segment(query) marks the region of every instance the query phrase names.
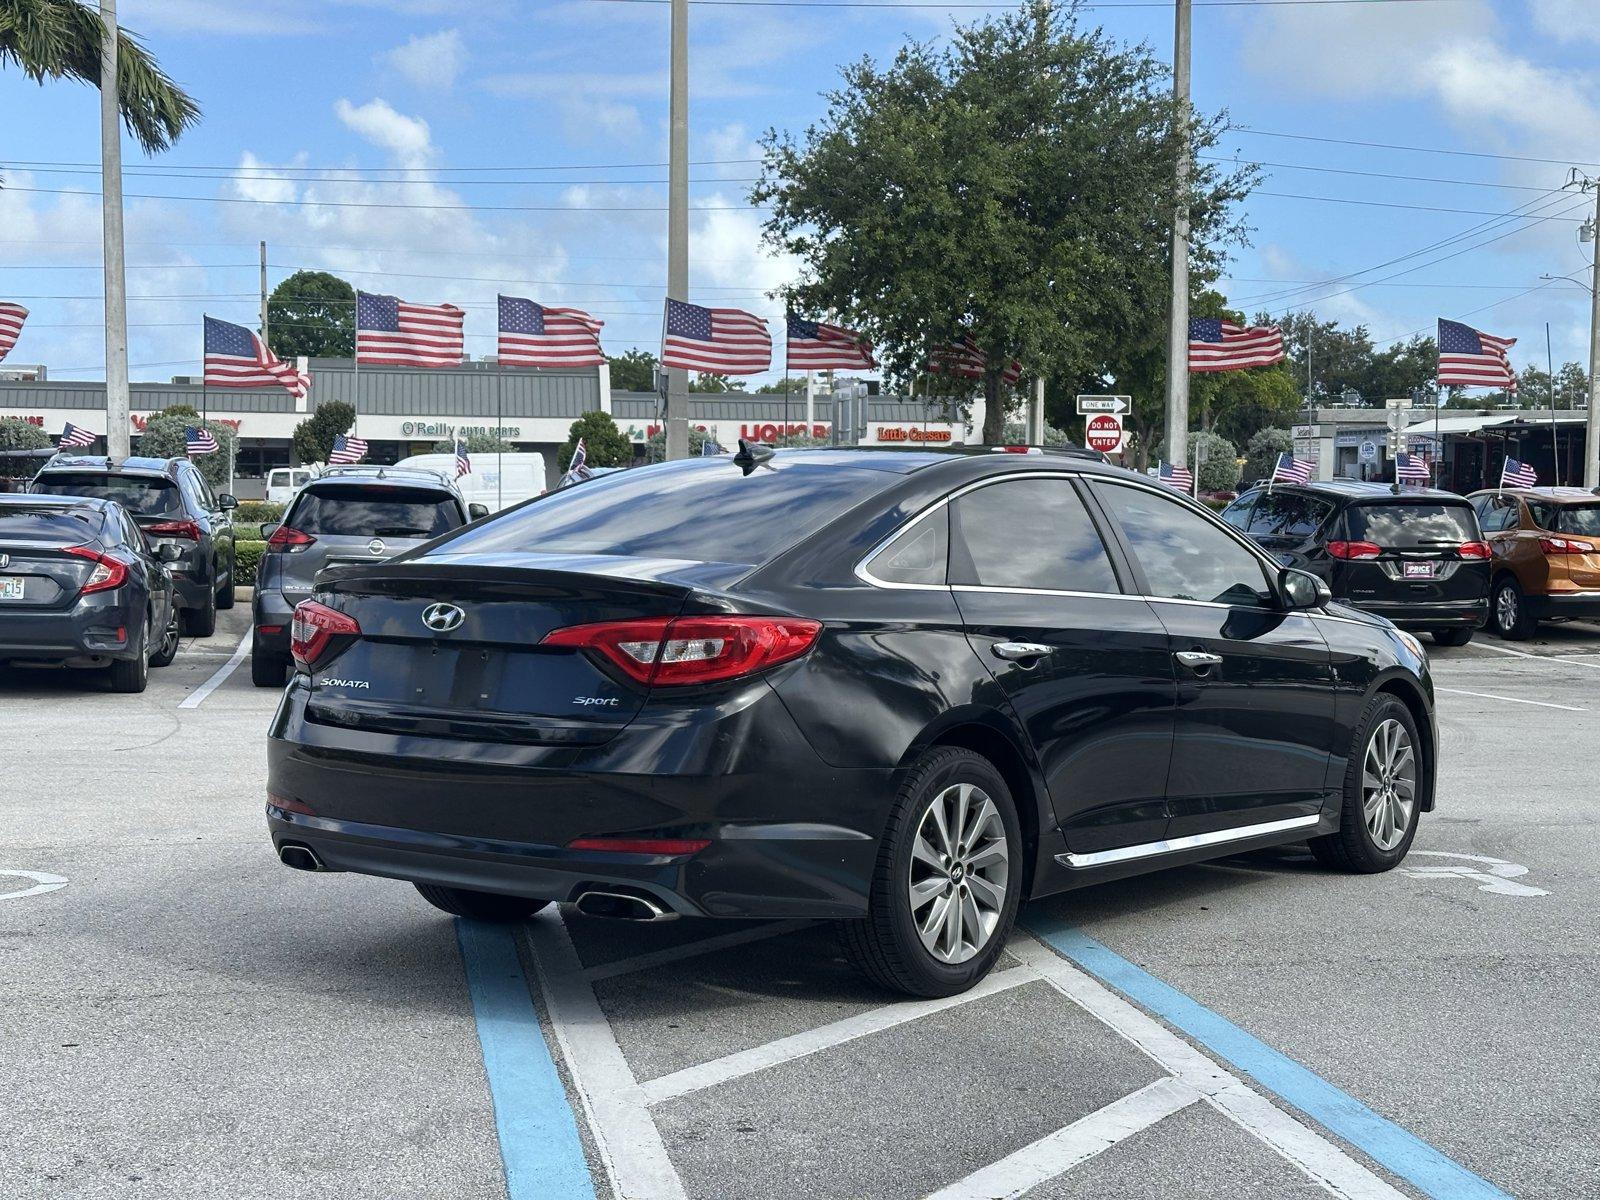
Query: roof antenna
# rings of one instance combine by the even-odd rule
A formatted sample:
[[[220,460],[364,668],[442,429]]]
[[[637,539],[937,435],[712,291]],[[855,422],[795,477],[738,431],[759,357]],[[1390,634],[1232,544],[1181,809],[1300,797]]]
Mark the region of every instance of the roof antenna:
[[[741,468],[743,475],[748,476],[757,466],[765,464],[774,457],[775,452],[772,446],[757,442],[751,442],[742,438],[738,440],[738,451],[732,458],[733,463]]]

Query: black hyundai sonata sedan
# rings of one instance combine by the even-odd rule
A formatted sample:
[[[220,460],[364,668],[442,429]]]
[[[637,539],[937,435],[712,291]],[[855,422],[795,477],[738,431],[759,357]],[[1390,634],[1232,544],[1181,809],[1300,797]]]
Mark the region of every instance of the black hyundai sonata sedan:
[[[1427,661],[1417,641],[1382,619],[1333,603],[1322,581],[1278,565],[1190,499],[1120,469],[1049,454],[759,450],[630,470],[547,495],[384,562],[329,569],[294,617],[295,672],[270,729],[268,821],[281,860],[300,869],[362,872],[408,880],[442,910],[482,919],[520,920],[552,900],[611,917],[834,918],[849,957],[879,983],[924,997],[959,993],[991,969],[1022,900],[1151,869],[1302,840],[1325,865],[1362,873],[1389,870],[1407,854],[1421,811],[1432,809],[1436,736]]]

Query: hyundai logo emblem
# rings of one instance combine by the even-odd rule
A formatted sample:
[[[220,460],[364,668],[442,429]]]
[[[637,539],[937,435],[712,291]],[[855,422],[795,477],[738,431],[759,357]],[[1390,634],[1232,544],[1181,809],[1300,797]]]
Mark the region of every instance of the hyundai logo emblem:
[[[457,628],[463,623],[465,616],[463,610],[456,606],[445,603],[433,603],[422,612],[422,621],[427,628],[438,633],[447,633]]]
[[[385,544],[381,538],[373,538],[367,545],[368,550],[375,555],[381,555],[385,549]]]

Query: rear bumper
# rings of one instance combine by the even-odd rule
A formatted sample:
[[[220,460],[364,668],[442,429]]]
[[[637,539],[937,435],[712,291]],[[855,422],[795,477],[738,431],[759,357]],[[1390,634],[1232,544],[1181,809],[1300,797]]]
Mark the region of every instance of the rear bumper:
[[[1540,619],[1565,618],[1600,619],[1600,591],[1588,592],[1556,593],[1541,595],[1530,595],[1524,598],[1529,611]]]
[[[125,588],[109,593],[99,593],[79,599],[70,610],[27,613],[16,609],[0,612],[0,661],[65,662],[82,659],[85,665],[96,665],[105,660],[134,658],[142,607],[121,594]],[[115,636],[119,628],[125,632],[121,640]]]
[[[1417,631],[1429,631],[1437,629],[1480,628],[1487,622],[1490,602],[1485,598],[1468,601],[1434,602],[1428,604],[1354,601],[1346,599],[1342,602],[1386,618],[1402,629]]]
[[[293,606],[276,588],[256,588],[252,602],[253,643],[257,651],[288,656],[290,644],[290,627],[293,616]],[[264,632],[264,628],[277,632]]]

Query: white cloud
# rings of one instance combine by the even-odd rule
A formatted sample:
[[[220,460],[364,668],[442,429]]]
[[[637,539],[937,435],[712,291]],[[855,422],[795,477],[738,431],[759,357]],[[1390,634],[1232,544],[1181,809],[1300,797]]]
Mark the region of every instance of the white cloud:
[[[696,196],[696,203],[711,211],[692,213],[690,255],[694,284],[707,284],[718,287],[759,290],[763,295],[798,278],[798,263],[792,256],[771,254],[762,245],[759,213],[742,206],[742,196],[713,192]],[[736,303],[758,312],[781,308],[777,302],[752,295]]]
[[[556,106],[562,117],[564,132],[570,141],[580,143],[598,140],[629,142],[637,141],[644,130],[638,106],[596,96],[571,95],[558,98]]]
[[[374,145],[392,152],[405,165],[420,165],[432,157],[431,135],[428,124],[420,118],[408,117],[398,112],[384,100],[376,99],[358,107],[341,97],[335,104],[335,114],[343,124]]]
[[[1597,12],[1595,0],[1528,0],[1535,25],[1540,32],[1563,42],[1590,41],[1600,42],[1600,16]]]
[[[450,29],[431,34],[411,37],[406,43],[389,51],[384,57],[389,67],[415,86],[436,88],[445,91],[451,90],[465,65],[467,52],[460,30]]]

